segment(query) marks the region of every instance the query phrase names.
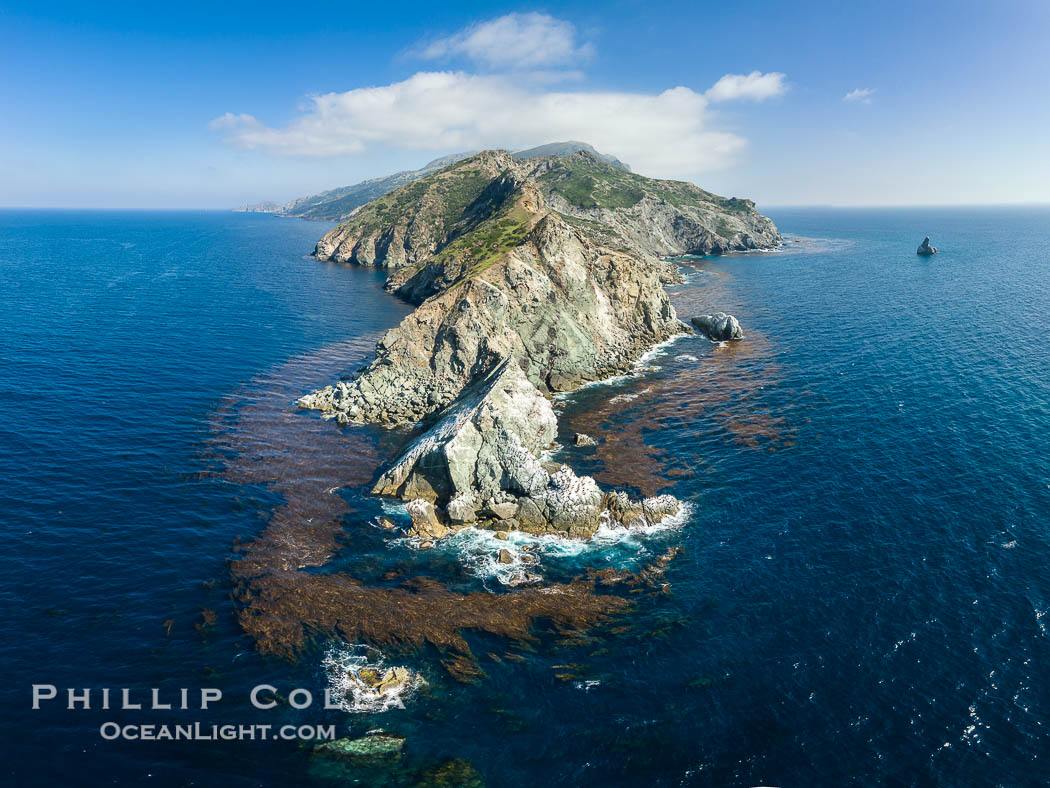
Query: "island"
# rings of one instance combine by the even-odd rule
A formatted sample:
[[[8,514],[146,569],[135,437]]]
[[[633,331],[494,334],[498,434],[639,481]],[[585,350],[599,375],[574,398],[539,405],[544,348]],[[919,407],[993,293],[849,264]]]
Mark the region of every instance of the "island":
[[[518,156],[499,150],[486,151],[454,162],[361,207],[318,242],[313,255],[320,260],[377,267],[387,271],[386,288],[418,307],[378,342],[375,359],[355,375],[300,398],[299,407],[318,410],[340,422],[422,423],[425,428],[381,475],[372,492],[406,501],[413,532],[423,546],[467,526],[589,538],[603,521],[622,525],[653,524],[679,511],[679,502],[667,494],[635,501],[622,492],[602,490],[594,479],[544,459],[558,432],[551,396],[624,372],[656,344],[693,330],[678,318],[662,286],[680,278],[668,257],[773,248],[782,242],[776,226],[748,200],[717,196],[689,183],[643,177],[585,147],[564,155]]]

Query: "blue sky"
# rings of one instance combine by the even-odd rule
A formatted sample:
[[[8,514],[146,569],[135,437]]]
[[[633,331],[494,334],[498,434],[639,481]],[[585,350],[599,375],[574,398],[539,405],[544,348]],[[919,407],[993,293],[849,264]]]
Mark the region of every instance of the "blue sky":
[[[521,146],[565,138],[585,139],[647,174],[688,179],[721,194],[752,197],[762,205],[815,204],[853,205],[1050,202],[1050,2],[1003,2],[577,3],[548,6],[505,3],[178,3],[155,9],[144,3],[15,4],[0,2],[0,206],[221,208],[263,199],[284,200],[421,164],[440,154],[479,147]]]

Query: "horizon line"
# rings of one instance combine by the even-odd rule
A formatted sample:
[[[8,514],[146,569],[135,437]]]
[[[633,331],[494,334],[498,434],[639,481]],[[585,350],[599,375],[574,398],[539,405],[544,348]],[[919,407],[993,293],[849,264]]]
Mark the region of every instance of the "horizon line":
[[[756,208],[777,209],[789,208],[834,209],[923,208],[989,208],[1012,207],[1050,207],[1050,199],[1043,201],[1031,201],[976,203],[961,202],[957,203],[852,203],[835,204],[829,203],[761,203],[755,200]],[[72,205],[0,205],[0,211],[69,211],[92,212],[186,212],[243,213],[250,214],[275,215],[271,212],[259,211],[243,211],[242,206],[228,207],[129,207],[120,206],[92,207]],[[302,217],[280,217],[284,218],[304,218]]]

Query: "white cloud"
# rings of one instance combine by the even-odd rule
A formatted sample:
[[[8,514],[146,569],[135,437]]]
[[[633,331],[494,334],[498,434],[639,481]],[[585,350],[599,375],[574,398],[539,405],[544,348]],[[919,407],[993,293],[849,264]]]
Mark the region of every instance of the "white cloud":
[[[262,124],[250,114],[242,113],[238,114],[227,112],[209,122],[208,129],[214,131],[243,130],[250,127],[261,128]]]
[[[618,157],[645,174],[684,177],[727,166],[747,143],[741,136],[712,128],[710,104],[734,99],[760,101],[786,92],[784,73],[726,74],[705,94],[680,86],[656,93],[572,91],[565,83],[584,78],[574,67],[593,53],[589,43],[579,44],[573,23],[541,13],[513,13],[471,26],[451,36],[431,41],[414,53],[426,59],[467,58],[489,73],[480,74],[457,71],[421,72],[396,83],[310,97],[300,114],[283,128],[270,128],[251,115],[227,113],[211,122],[210,128],[226,134],[225,141],[238,147],[286,156],[315,157],[351,156],[387,150],[455,151],[495,147],[524,148],[552,141],[580,139]]]
[[[655,93],[550,91],[539,85],[500,75],[474,75],[461,72],[420,72],[402,82],[313,97],[305,112],[283,129],[268,128],[251,115],[225,114],[211,125],[229,133],[225,141],[238,147],[291,156],[328,157],[359,154],[384,148],[449,152],[490,147],[522,148],[553,141],[575,139],[587,141],[601,151],[615,155],[642,173],[658,176],[681,177],[727,166],[747,143],[742,137],[710,128],[709,99],[686,86]]]
[[[859,88],[850,91],[844,95],[843,100],[850,102],[856,102],[870,104],[872,100],[872,96],[877,90],[873,88]]]
[[[576,29],[572,23],[541,13],[513,13],[474,25],[454,35],[436,40],[425,46],[418,54],[425,59],[438,59],[455,56],[463,56],[492,68],[524,70],[576,64],[590,57],[592,50],[590,44],[576,45]]]
[[[759,101],[783,95],[787,90],[786,75],[778,72],[769,72],[764,74],[756,70],[747,75],[733,74],[727,74],[718,80],[714,86],[707,91],[705,95],[710,102],[717,102],[735,100],[744,100]]]

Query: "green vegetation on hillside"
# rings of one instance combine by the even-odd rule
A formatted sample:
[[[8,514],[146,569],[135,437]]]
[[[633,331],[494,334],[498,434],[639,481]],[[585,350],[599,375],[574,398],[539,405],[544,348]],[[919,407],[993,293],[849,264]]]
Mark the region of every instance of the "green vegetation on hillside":
[[[456,264],[470,275],[475,275],[486,269],[505,254],[522,243],[530,228],[532,215],[519,205],[510,205],[503,208],[493,216],[482,222],[470,232],[458,238],[443,249],[433,258],[433,263],[440,265]]]
[[[446,168],[423,179],[406,184],[366,205],[341,226],[351,226],[364,234],[371,234],[401,223],[412,221],[421,216],[420,205],[425,199],[434,207],[425,217],[439,234],[445,234],[492,182],[492,175],[479,166],[476,158]]]
[[[542,185],[552,193],[560,196],[572,205],[583,209],[602,208],[612,210],[633,207],[647,194],[678,207],[698,207],[743,212],[751,211],[753,207],[747,200],[729,199],[715,195],[687,182],[651,179],[616,167],[593,156],[575,155],[557,160],[549,171],[538,177]]]
[[[581,155],[561,159],[546,173],[540,176],[539,180],[544,186],[570,203],[581,208],[626,208],[637,204],[644,196],[645,192],[638,186],[637,181],[645,179],[590,156]]]
[[[344,221],[355,209],[389,193],[398,187],[429,175],[476,154],[470,153],[456,153],[436,159],[417,170],[401,171],[388,176],[366,180],[356,184],[301,198],[286,206],[279,212],[287,216],[329,221]]]

